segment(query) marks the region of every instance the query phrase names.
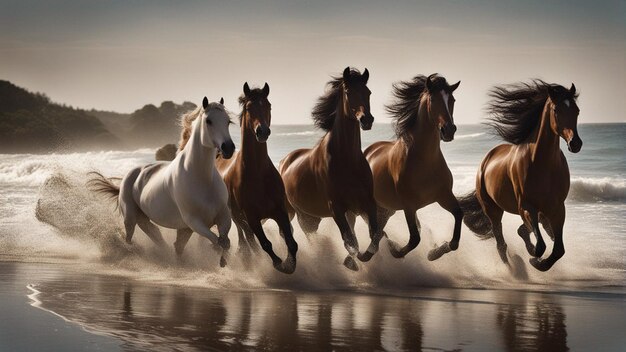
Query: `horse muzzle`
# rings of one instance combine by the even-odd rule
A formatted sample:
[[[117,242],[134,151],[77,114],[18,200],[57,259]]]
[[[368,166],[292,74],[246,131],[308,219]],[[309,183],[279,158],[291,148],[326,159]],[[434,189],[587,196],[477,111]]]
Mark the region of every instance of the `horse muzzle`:
[[[457,130],[457,126],[452,123],[447,123],[440,127],[440,139],[444,141],[445,142],[449,142],[453,140],[454,139],[454,135]]]
[[[227,142],[225,142],[221,144],[220,149],[221,154],[224,159],[228,159],[231,158],[234,153],[235,149],[235,146],[231,139]]]
[[[568,150],[573,153],[577,153],[581,150],[583,143],[580,137],[576,136],[567,142]]]
[[[268,139],[271,133],[271,132],[270,128],[266,125],[261,124],[257,126],[255,130],[255,134],[257,141],[261,143],[265,143]]]
[[[373,126],[374,118],[371,114],[367,114],[358,119],[362,130],[370,130],[372,127]]]

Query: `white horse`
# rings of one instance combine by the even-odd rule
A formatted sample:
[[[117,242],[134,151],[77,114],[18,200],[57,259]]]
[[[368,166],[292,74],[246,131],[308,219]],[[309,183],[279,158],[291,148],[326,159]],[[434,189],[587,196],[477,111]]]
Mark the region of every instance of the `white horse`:
[[[158,245],[165,245],[161,232],[154,223],[164,227],[177,230],[177,238],[174,244],[177,254],[181,255],[192,233],[196,232],[222,247],[221,266],[226,266],[226,257],[230,244],[228,235],[231,225],[231,218],[228,206],[228,193],[222,178],[214,166],[218,149],[224,158],[230,158],[235,150],[228,128],[231,121],[223,105],[223,99],[218,103],[209,103],[205,96],[201,107],[182,116],[183,140],[186,133],[191,133],[188,141],[172,162],[159,162],[132,169],[121,181],[119,186],[109,179],[98,173],[88,183],[89,188],[96,192],[106,194],[118,201],[119,208],[124,218],[127,243],[131,242],[136,224]],[[219,237],[210,230],[213,225],[217,225]]]

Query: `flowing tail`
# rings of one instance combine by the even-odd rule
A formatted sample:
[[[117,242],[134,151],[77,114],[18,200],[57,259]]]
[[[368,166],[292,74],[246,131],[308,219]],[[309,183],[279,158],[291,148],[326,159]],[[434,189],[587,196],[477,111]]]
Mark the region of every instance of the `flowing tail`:
[[[465,224],[475,235],[481,239],[487,239],[493,237],[492,227],[491,222],[484,212],[474,190],[473,192],[463,196],[458,199],[460,206],[464,213],[464,217],[463,220]]]
[[[94,171],[88,173],[88,175],[94,176],[87,181],[86,185],[89,190],[96,193],[105,195],[108,198],[116,201],[116,209],[119,204],[118,200],[120,192],[120,187],[112,181],[120,180],[120,178],[108,178],[104,176],[101,173]]]

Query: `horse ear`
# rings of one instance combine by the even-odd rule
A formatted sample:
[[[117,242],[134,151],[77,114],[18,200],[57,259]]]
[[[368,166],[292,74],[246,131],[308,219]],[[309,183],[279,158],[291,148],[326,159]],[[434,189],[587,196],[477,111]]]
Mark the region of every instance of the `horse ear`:
[[[223,97],[221,97],[219,103],[222,105],[224,105],[224,101]]]
[[[249,96],[250,92],[250,88],[247,82],[245,82],[243,88],[244,94],[247,98]]]
[[[365,68],[364,73],[363,71],[362,77],[364,81],[365,84],[367,84],[369,77],[369,72],[367,68]]]
[[[462,81],[458,81],[458,82],[450,86],[450,92],[454,92],[459,86],[461,82]]]
[[[431,92],[433,91],[434,87],[434,85],[432,81],[432,78],[437,75],[437,73],[433,73],[427,77],[426,86],[428,91]]]
[[[570,94],[573,96],[575,96],[576,92],[576,88],[573,82],[570,88]]]
[[[266,82],[262,90],[263,93],[266,98],[268,97],[270,90],[268,83]]]
[[[206,110],[209,104],[207,97],[205,96],[202,102],[203,108]]]
[[[343,78],[344,82],[347,82],[349,80],[350,76],[350,68],[349,66],[345,68],[343,72]]]

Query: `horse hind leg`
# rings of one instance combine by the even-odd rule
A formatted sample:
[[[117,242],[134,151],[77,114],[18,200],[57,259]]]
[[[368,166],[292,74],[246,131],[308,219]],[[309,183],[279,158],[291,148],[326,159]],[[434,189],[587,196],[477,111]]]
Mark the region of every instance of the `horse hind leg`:
[[[530,255],[534,255],[535,251],[536,253],[535,247],[531,240],[530,236],[532,232],[532,230],[528,228],[526,224],[521,224],[517,230],[518,235],[522,238],[525,244],[527,250]]]
[[[161,247],[165,247],[166,243],[163,238],[161,232],[157,226],[153,224],[150,220],[145,214],[142,213],[137,216],[137,223],[139,226],[154,243]]]
[[[124,178],[120,184],[119,203],[120,210],[123,216],[126,235],[125,241],[129,244],[131,244],[138,218],[143,213],[135,202],[132,193],[133,185],[141,170],[140,168],[136,168],[128,173]]]
[[[492,227],[492,232],[495,239],[498,252],[501,259],[504,263],[508,265],[509,263],[507,255],[507,245],[504,239],[502,228],[502,223],[503,211],[491,198],[485,197],[480,197],[483,198],[483,205],[485,213],[489,219],[491,223]]]
[[[177,256],[181,256],[183,252],[185,247],[189,240],[193,232],[191,229],[187,228],[185,229],[178,229],[177,232],[176,237],[176,241],[174,242],[174,246]]]
[[[307,238],[318,230],[320,222],[321,222],[321,218],[316,217],[312,216],[300,211],[296,211],[298,222],[302,230],[307,236]]]

